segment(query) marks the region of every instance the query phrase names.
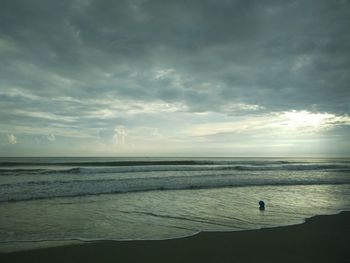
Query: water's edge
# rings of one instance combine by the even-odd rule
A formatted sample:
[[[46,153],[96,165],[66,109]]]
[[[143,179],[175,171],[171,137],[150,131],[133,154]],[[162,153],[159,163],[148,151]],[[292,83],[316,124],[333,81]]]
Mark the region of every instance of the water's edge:
[[[23,251],[34,250],[38,250],[45,249],[62,246],[82,245],[87,244],[107,242],[123,242],[146,241],[162,241],[178,239],[189,238],[198,235],[202,233],[229,233],[251,231],[257,231],[261,230],[283,228],[305,224],[311,220],[315,218],[329,216],[336,216],[343,213],[350,213],[350,210],[338,210],[333,213],[321,214],[316,215],[302,219],[299,223],[295,223],[283,225],[279,225],[271,227],[259,227],[254,229],[232,230],[228,230],[223,231],[217,230],[209,230],[199,231],[194,233],[190,235],[180,236],[171,238],[155,239],[93,239],[89,240],[80,238],[76,238],[63,240],[45,240],[23,241],[10,241],[0,242],[0,254],[6,254],[15,253]],[[18,248],[19,244],[22,244],[21,248]]]

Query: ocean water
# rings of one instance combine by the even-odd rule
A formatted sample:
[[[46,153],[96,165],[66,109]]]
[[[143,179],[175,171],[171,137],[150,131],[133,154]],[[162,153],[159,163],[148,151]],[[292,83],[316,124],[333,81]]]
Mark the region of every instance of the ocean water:
[[[201,231],[237,231],[281,226],[301,223],[307,218],[317,215],[336,213],[343,210],[350,210],[350,159],[306,159],[202,158],[0,158],[0,252],[4,252],[102,240],[114,240],[169,239],[193,235]],[[261,212],[258,207],[259,200],[265,200],[266,210]]]

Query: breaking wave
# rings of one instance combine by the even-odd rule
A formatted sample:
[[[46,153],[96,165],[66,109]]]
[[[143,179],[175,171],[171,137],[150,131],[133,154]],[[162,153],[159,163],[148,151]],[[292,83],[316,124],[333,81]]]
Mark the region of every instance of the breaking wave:
[[[246,159],[240,160],[236,159],[184,160],[143,160],[138,159],[130,160],[116,160],[97,159],[78,161],[74,159],[46,159],[40,157],[39,161],[26,161],[15,159],[16,161],[1,160],[0,165],[0,202],[45,199],[60,197],[74,197],[92,195],[123,193],[143,191],[189,189],[232,187],[259,186],[299,185],[350,184],[350,163],[348,159],[332,161],[325,160],[321,161],[315,160],[302,161],[288,160],[269,160],[263,159],[259,160]]]
[[[213,175],[208,173],[208,175],[186,176],[168,176],[158,177],[111,179],[72,180],[34,181],[5,184],[0,185],[0,192],[4,193],[0,196],[0,202],[33,200],[38,199],[47,199],[59,197],[75,197],[93,195],[123,193],[144,191],[165,190],[196,189],[218,188],[229,187],[264,186],[323,185],[350,184],[350,177],[337,177],[331,176],[322,178],[316,177],[310,177],[306,178],[300,177],[284,177],[272,176],[250,177],[222,174]]]
[[[87,174],[118,173],[148,172],[171,171],[238,171],[279,171],[277,170],[286,171],[306,171],[335,170],[350,171],[350,165],[346,164],[301,164],[272,164],[258,165],[254,164],[228,165],[217,165],[219,164],[211,165],[206,164],[194,165],[172,164],[170,165],[157,165],[153,164],[141,165],[140,164],[128,166],[120,165],[122,166],[96,167],[88,167],[80,165],[80,167],[53,169],[19,168],[12,169],[10,168],[0,168],[0,176],[4,175],[9,176],[7,175],[44,174]]]

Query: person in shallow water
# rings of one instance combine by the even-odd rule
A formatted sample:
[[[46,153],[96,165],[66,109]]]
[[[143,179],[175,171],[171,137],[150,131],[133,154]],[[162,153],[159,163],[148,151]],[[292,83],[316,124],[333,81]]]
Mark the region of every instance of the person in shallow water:
[[[259,209],[261,210],[265,210],[265,205],[264,201],[260,200],[259,203]]]

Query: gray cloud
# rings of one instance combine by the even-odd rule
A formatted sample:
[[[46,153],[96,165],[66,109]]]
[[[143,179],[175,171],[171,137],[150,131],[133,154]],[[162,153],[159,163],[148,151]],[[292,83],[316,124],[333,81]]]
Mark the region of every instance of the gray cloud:
[[[57,95],[63,92],[75,97],[94,97],[108,94],[147,99],[184,100],[196,109],[206,108],[214,103],[225,103],[229,100],[237,100],[273,108],[309,108],[314,104],[320,110],[348,112],[347,100],[349,96],[348,88],[349,78],[346,69],[350,62],[348,49],[350,38],[347,33],[350,8],[347,1],[295,1],[284,3],[273,1],[263,2],[253,1],[135,1],[47,1],[4,1],[1,10],[1,38],[16,49],[6,54],[3,63],[3,84],[20,86],[41,94]],[[172,68],[183,78],[178,86],[170,79],[152,80],[152,69],[165,69]],[[219,88],[209,96],[201,87],[204,82]]]

